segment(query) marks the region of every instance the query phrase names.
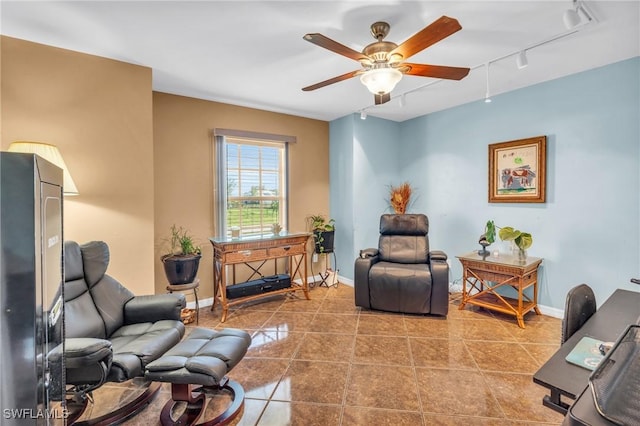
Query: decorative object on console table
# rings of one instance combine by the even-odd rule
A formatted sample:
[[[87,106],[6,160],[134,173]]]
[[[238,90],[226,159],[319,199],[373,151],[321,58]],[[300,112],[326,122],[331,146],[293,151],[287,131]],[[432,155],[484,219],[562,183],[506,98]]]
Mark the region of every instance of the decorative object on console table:
[[[496,230],[497,227],[499,230],[498,234],[501,240],[506,241],[512,241],[518,250],[517,256],[520,261],[525,261],[527,256],[526,250],[532,246],[533,239],[531,234],[517,230],[511,227],[505,227],[501,228],[496,226],[492,220],[488,220],[485,226],[485,233],[480,237],[480,241],[485,240],[489,243],[489,245],[495,242]],[[482,251],[478,251],[478,254],[485,255]],[[485,251],[485,247],[481,241],[480,243],[483,247]]]
[[[177,227],[175,224],[171,226],[171,234],[169,239],[170,249],[170,253],[166,254],[161,257],[164,267],[166,278],[171,285],[187,284],[194,282],[198,269],[201,256],[201,248],[195,245],[194,238],[182,227]]]
[[[538,136],[530,138],[493,144],[489,145],[489,192],[488,197],[490,203],[544,203],[546,195],[546,136]]]

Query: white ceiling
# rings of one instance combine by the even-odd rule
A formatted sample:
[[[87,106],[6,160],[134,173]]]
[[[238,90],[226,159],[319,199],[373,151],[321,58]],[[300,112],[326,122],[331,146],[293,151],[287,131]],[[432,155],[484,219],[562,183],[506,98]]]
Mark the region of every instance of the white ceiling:
[[[0,31],[4,35],[147,66],[153,69],[153,90],[329,121],[364,109],[372,116],[401,121],[484,98],[486,87],[486,63],[490,61],[490,93],[494,95],[640,55],[640,3],[636,1],[586,1],[587,6],[598,21],[582,26],[579,32],[528,50],[529,67],[518,70],[514,56],[492,61],[566,33],[562,17],[571,4],[570,0],[536,1],[280,1],[124,1],[7,1],[0,2]],[[359,63],[302,40],[303,34],[318,32],[357,51],[374,41],[368,27],[375,21],[383,20],[392,24],[387,40],[400,43],[442,15],[456,18],[462,26],[462,30],[412,57],[409,62],[469,67],[472,71],[462,81],[448,81],[405,75],[392,94],[392,101],[380,106],[373,106],[373,98],[357,77],[310,92],[303,92],[301,88],[360,68]],[[406,93],[404,106],[400,105],[400,96]]]

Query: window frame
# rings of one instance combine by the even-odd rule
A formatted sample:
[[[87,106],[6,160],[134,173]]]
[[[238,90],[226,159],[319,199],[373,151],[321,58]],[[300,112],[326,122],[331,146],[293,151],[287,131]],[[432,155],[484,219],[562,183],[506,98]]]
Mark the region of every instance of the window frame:
[[[217,217],[217,235],[226,238],[232,238],[228,212],[230,202],[238,202],[240,221],[242,220],[243,209],[252,208],[254,203],[262,206],[257,209],[260,216],[258,232],[242,232],[246,227],[240,226],[242,236],[258,236],[270,233],[272,223],[278,223],[283,229],[287,228],[288,221],[289,187],[289,143],[295,142],[295,138],[287,136],[261,133],[237,131],[222,131],[217,128],[214,132],[215,150],[215,176],[217,181],[214,211]],[[237,196],[231,196],[228,192],[229,172],[228,168],[227,147],[232,144],[238,146],[241,152],[242,146],[274,147],[280,150],[277,174],[278,185],[277,194],[273,196],[242,196],[242,182],[238,182],[239,187]],[[276,222],[265,222],[264,215],[266,207],[261,203],[278,201]],[[259,178],[257,191],[266,191],[262,182],[263,173],[262,164],[262,154],[259,158],[259,167],[255,170],[258,174]],[[240,160],[238,166],[234,169],[240,177],[243,168]]]

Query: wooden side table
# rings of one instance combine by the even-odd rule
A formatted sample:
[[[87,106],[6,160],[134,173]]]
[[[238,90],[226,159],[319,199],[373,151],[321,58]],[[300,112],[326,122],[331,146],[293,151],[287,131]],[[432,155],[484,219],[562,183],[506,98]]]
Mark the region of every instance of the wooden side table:
[[[538,285],[537,280],[537,270],[543,259],[534,257],[528,257],[524,260],[519,260],[517,256],[504,255],[494,256],[482,256],[475,252],[460,256],[456,256],[463,265],[463,286],[462,301],[458,309],[463,309],[467,303],[504,313],[516,316],[518,324],[521,328],[525,328],[523,316],[533,309],[539,316],[540,314],[537,304]],[[518,293],[517,299],[510,298],[500,294],[496,290],[506,286],[514,288]],[[529,287],[533,287],[533,295],[530,297],[523,292]]]
[[[198,290],[200,283],[199,278],[195,278],[192,283],[173,285],[168,285],[166,288],[169,293],[173,293],[175,291],[186,291],[190,290],[194,292],[193,293],[195,301],[196,317],[196,324],[199,324],[199,307],[198,294]]]
[[[310,300],[307,278],[306,246],[311,233],[288,233],[283,231],[277,235],[248,236],[236,238],[220,237],[211,237],[210,241],[213,247],[213,270],[214,300],[211,310],[215,308],[216,299],[220,300],[222,307],[222,313],[221,322],[225,322],[230,306],[279,294],[284,294],[302,290],[306,299]],[[263,277],[259,270],[267,261],[274,260],[275,273],[278,274],[276,260],[280,258],[288,258],[286,269],[291,278],[291,287],[233,299],[227,298],[226,290],[228,285],[236,284],[235,269],[234,265],[244,264],[252,270],[252,274],[248,277],[247,281],[256,276]],[[233,267],[231,283],[227,283],[227,273],[226,268],[229,264]],[[252,262],[261,262],[256,267],[252,266]]]

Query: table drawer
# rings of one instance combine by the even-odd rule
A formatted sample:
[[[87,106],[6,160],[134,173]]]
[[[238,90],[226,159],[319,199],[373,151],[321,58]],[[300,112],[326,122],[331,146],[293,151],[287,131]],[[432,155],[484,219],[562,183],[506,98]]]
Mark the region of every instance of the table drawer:
[[[267,258],[267,249],[258,249],[256,250],[243,250],[235,252],[226,253],[224,262],[229,263],[234,263],[249,262],[253,261],[260,260]]]
[[[268,251],[268,255],[271,257],[282,257],[300,254],[304,252],[304,245],[297,244],[299,245],[284,246],[269,248]]]

